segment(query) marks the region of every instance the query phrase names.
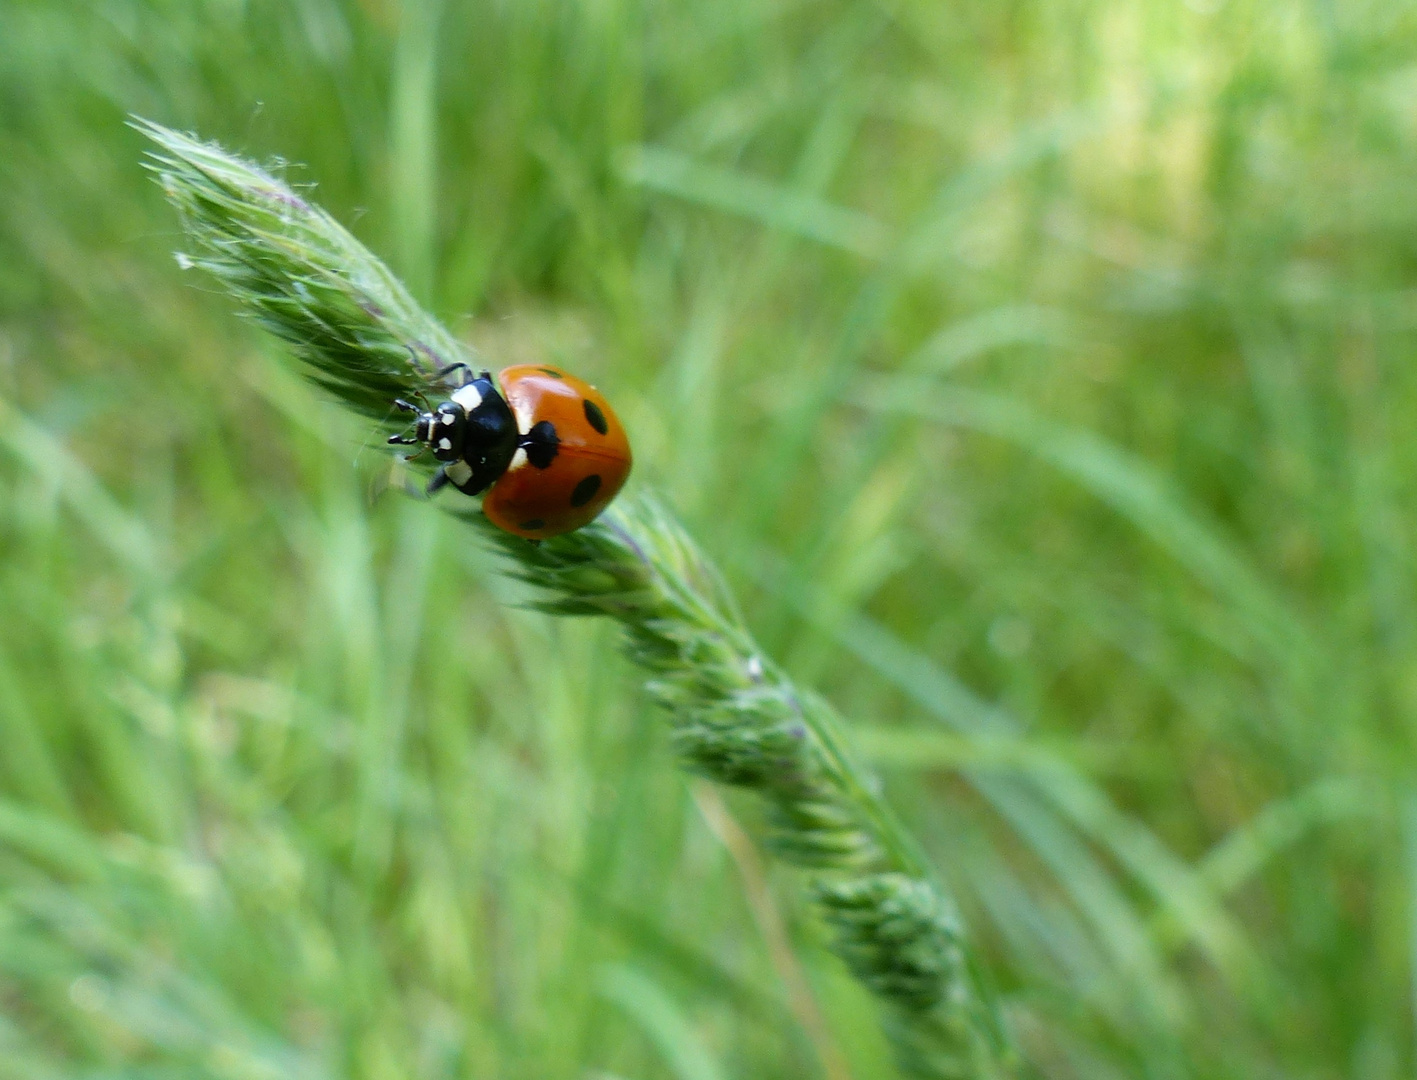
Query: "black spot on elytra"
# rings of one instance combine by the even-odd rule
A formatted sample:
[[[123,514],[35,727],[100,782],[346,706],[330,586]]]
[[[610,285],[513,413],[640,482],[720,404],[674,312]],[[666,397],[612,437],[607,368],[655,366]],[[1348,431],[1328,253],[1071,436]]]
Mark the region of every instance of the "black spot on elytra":
[[[523,530],[532,531],[543,529],[545,525],[545,520],[537,518],[519,523],[518,527]]]
[[[573,507],[583,507],[592,499],[601,487],[602,479],[598,474],[592,474],[582,479],[573,490],[570,501]]]
[[[521,442],[521,446],[526,450],[528,461],[538,469],[548,468],[557,455],[560,440],[551,421],[542,420],[535,424]]]
[[[538,370],[550,377],[558,379],[564,379],[564,374],[557,370],[547,367],[538,368]]]
[[[588,399],[583,399],[583,408],[587,420],[594,429],[603,436],[608,432],[607,421],[602,411],[595,403]]]

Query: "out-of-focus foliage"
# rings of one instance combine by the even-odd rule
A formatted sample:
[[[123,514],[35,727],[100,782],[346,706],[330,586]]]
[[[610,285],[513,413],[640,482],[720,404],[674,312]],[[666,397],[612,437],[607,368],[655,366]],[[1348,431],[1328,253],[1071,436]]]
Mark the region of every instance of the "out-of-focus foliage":
[[[632,428],[638,460],[728,572],[761,643],[856,719],[888,791],[958,891],[1025,1050],[1045,1077],[1390,1077],[1411,1074],[1417,747],[1417,435],[1417,13],[1402,3],[708,3],[5,2],[0,13],[0,1077],[709,1077],[890,1076],[872,1013],[783,889],[774,892],[825,1023],[783,981],[753,864],[670,766],[669,738],[599,630],[520,611],[463,532],[424,505],[382,497],[383,458],[171,257],[176,225],[142,170],[129,111],[188,127],[320,181],[319,198],[494,360],[564,362],[599,382]]]

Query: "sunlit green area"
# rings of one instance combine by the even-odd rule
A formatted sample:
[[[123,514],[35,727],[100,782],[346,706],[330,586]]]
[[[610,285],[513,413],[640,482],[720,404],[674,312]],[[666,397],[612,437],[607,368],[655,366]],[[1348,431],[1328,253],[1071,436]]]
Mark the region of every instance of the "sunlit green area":
[[[836,704],[957,897],[1031,1070],[1047,1079],[1411,1076],[1417,872],[1417,16],[1411,5],[1227,2],[521,2],[0,0],[0,1078],[523,1078],[617,1080],[894,1077],[872,1005],[830,956],[791,876],[753,853],[756,807],[687,779],[608,628],[536,615],[466,528],[392,487],[383,447],[298,380],[210,283],[179,267],[177,221],[142,171],[134,113],[273,159],[374,248],[495,366],[543,359],[585,374],[614,400],[636,443],[636,484],[656,486],[723,568],[764,647]]]

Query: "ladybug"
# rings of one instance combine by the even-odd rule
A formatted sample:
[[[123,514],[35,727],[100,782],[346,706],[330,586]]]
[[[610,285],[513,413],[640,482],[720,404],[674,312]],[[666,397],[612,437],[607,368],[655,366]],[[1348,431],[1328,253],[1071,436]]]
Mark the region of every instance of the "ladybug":
[[[469,495],[486,493],[481,509],[495,525],[518,536],[539,540],[575,530],[595,519],[619,492],[630,472],[632,459],[627,436],[615,412],[597,389],[576,377],[552,366],[516,365],[499,371],[500,393],[489,371],[473,376],[436,407],[426,412],[401,399],[394,403],[397,408],[415,414],[413,435],[390,436],[390,444],[419,445],[442,464],[428,486],[430,495],[448,484]],[[438,373],[443,376],[459,369],[472,376],[466,365],[458,364]]]

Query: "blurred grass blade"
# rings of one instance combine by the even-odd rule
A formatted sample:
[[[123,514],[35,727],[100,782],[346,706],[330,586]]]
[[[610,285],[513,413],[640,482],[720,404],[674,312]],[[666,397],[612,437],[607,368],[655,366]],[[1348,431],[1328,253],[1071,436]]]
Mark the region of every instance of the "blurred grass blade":
[[[705,165],[686,155],[666,149],[646,146],[624,151],[619,163],[621,175],[629,182],[656,191],[747,218],[774,229],[872,259],[881,258],[888,248],[888,229],[867,214],[830,204],[818,197],[737,172]]]
[[[1065,811],[1083,831],[1106,845],[1187,931],[1188,935],[1231,984],[1246,991],[1253,1001],[1265,997],[1263,964],[1244,931],[1222,905],[1209,883],[1170,851],[1154,833],[1116,807],[1101,790],[1080,777],[1055,765],[1044,785],[1053,804]]]
[[[41,713],[25,698],[24,681],[16,670],[5,645],[0,641],[0,745],[4,746],[3,762],[5,770],[18,793],[44,810],[64,818],[73,818],[75,807],[62,777],[62,762],[46,740],[46,728]]]
[[[1183,500],[1155,470],[1094,435],[1046,420],[1016,400],[973,390],[942,387],[930,380],[883,378],[853,392],[853,397],[871,408],[908,415],[1005,439],[1031,452],[1068,475],[1129,520],[1229,603],[1273,659],[1290,669],[1315,651],[1303,623],[1226,539],[1183,504]]]
[[[1404,876],[1407,889],[1406,908],[1408,937],[1407,946],[1407,967],[1409,1002],[1413,1024],[1417,1028],[1417,793],[1409,790],[1403,794],[1399,819],[1401,832]]]
[[[1080,139],[1101,131],[1109,120],[1089,107],[1050,116],[1013,132],[1000,149],[970,161],[941,184],[928,205],[916,216],[910,228],[902,231],[899,249],[892,254],[892,271],[907,276],[917,275],[950,261],[957,254],[956,241],[966,214],[1005,184],[1055,156]]]
[[[94,847],[92,838],[73,825],[49,814],[7,801],[0,801],[0,845],[71,880],[91,881],[100,877],[104,869],[104,858]]]
[[[599,993],[615,1004],[638,1026],[659,1052],[671,1074],[679,1080],[728,1080],[726,1075],[673,1000],[660,986],[642,972],[627,966],[614,966],[602,971],[598,980]]]
[[[443,0],[406,0],[398,6],[399,32],[394,54],[390,109],[391,212],[398,255],[397,265],[412,294],[425,303],[430,300],[437,244],[437,168],[436,95],[439,31]]]
[[[1005,735],[962,735],[931,729],[870,726],[856,728],[854,737],[863,754],[878,766],[891,768],[959,770],[972,769],[989,769],[1007,772],[1027,772],[1063,766],[1093,773],[1125,773],[1129,769],[1123,752],[1083,743],[1041,742]]]
[[[1180,982],[1168,971],[1141,915],[1104,866],[1081,842],[1052,809],[1039,801],[1038,796],[993,776],[974,777],[974,784],[1056,878],[1091,927],[1095,938],[1112,958],[1114,974],[1125,982],[1136,994],[1135,1017],[1154,1033],[1177,1032],[1189,1020],[1190,1004]]]
[[[82,523],[94,543],[105,549],[127,569],[151,583],[162,576],[159,544],[143,523],[124,509],[103,486],[89,469],[62,444],[0,397],[0,443],[33,472],[55,486],[75,519]]]
[[[902,372],[923,374],[944,374],[997,350],[1026,345],[1058,348],[1078,345],[1078,331],[1073,320],[1060,310],[1034,305],[1005,305],[945,324],[900,363]]]
[[[1318,781],[1291,797],[1272,802],[1242,826],[1234,830],[1208,852],[1197,867],[1197,872],[1218,895],[1227,895],[1241,888],[1269,862],[1277,857],[1315,828],[1351,818],[1382,814],[1361,783],[1346,778],[1334,777]]]

